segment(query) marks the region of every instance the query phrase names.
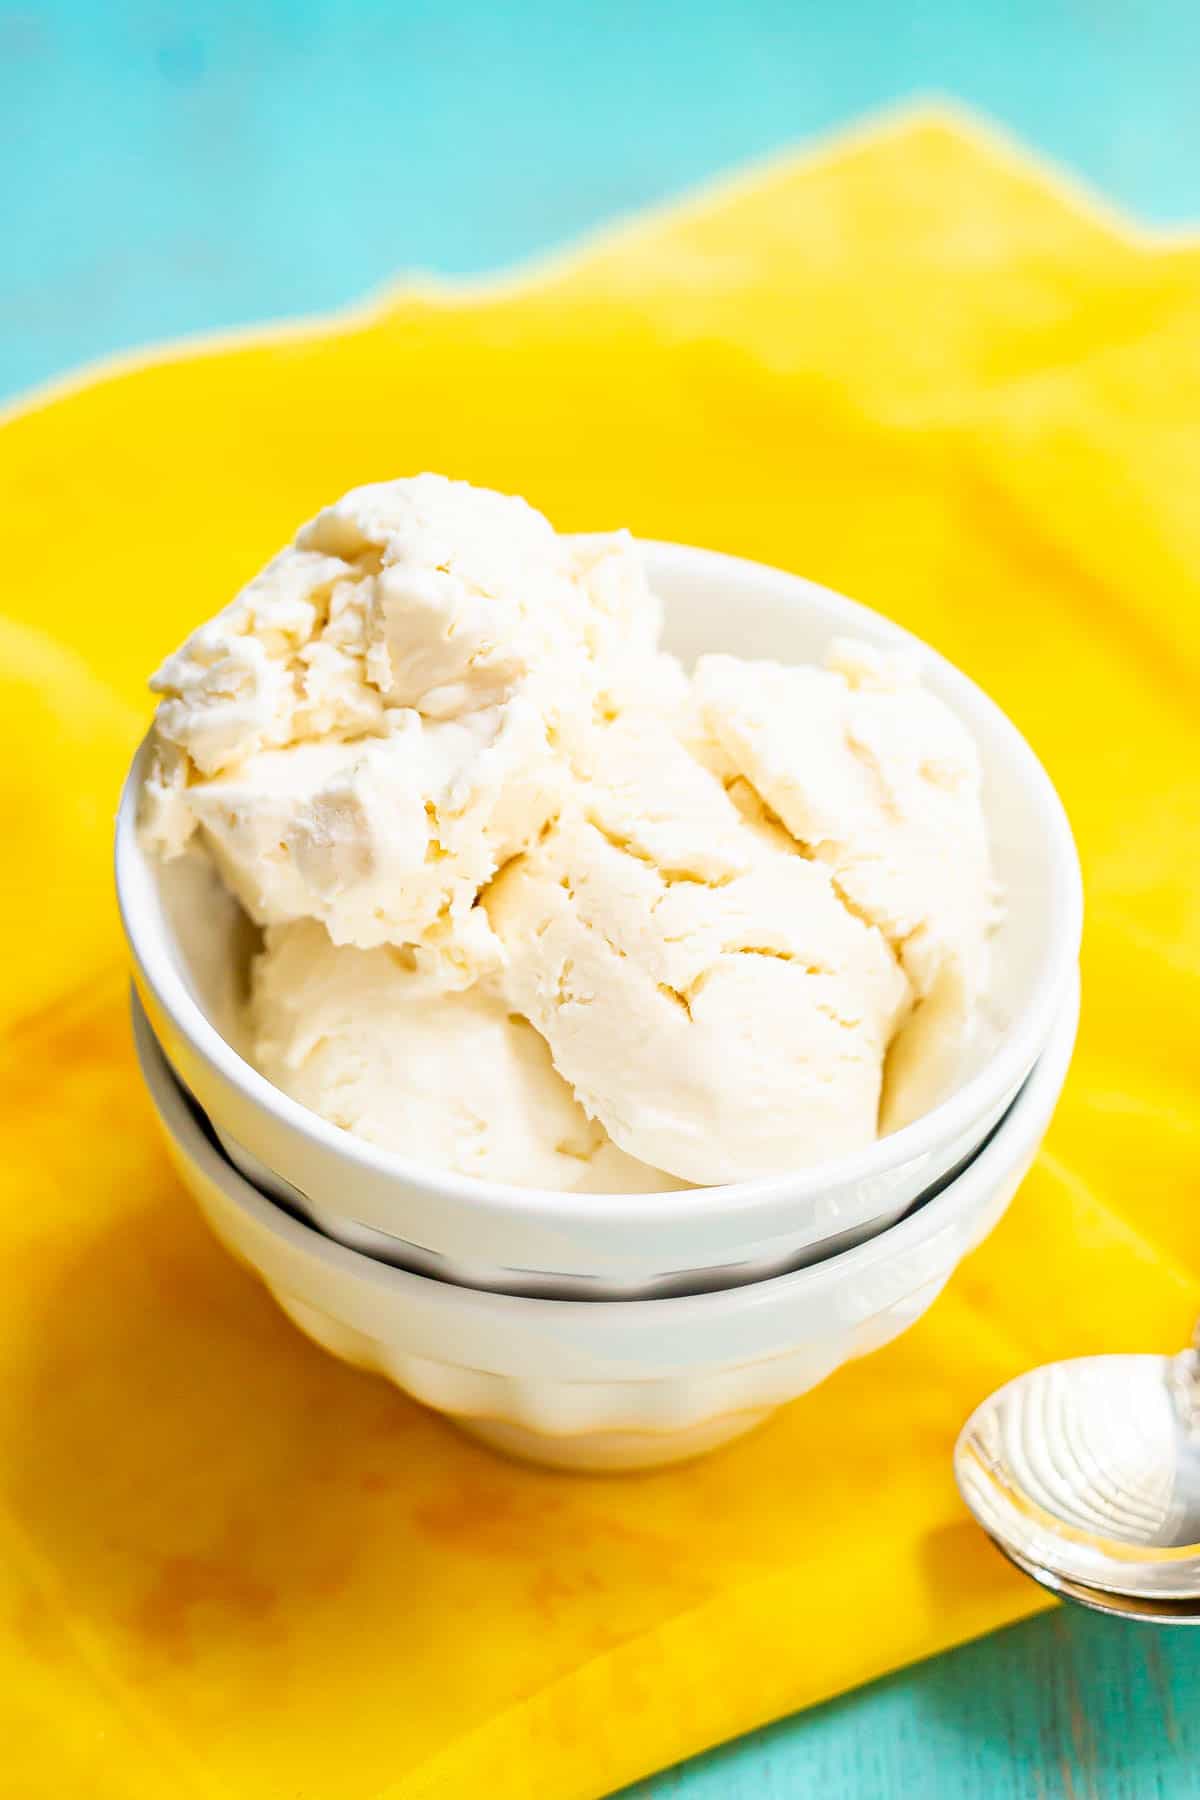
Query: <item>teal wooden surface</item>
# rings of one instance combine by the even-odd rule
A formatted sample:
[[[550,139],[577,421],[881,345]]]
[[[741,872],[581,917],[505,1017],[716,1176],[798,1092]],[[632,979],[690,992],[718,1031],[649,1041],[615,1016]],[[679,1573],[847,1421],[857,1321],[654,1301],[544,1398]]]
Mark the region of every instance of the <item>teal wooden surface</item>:
[[[1198,1800],[1200,1788],[1200,1632],[1169,1637],[1160,1627],[1128,1626],[1063,1609],[877,1683],[872,1687],[786,1721],[624,1792],[622,1800],[938,1800]]]
[[[1200,6],[1187,0],[845,0],[837,6],[799,0],[616,0],[572,7],[557,0],[449,0],[443,5],[400,0],[28,0],[0,8],[0,392],[12,392],[96,355],[156,338],[333,306],[409,267],[464,273],[501,266],[738,162],[913,93],[946,92],[983,108],[1145,218],[1171,222],[1200,217]],[[641,1800],[842,1800],[1094,1800],[1189,1800],[1200,1794],[1200,1636],[1059,1613],[1016,1628],[765,1730],[629,1791]]]

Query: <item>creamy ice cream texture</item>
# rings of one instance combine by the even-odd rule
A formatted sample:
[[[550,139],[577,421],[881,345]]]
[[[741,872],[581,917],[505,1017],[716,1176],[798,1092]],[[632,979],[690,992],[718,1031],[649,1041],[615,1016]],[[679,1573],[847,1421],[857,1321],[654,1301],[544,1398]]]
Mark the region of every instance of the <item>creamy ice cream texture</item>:
[[[883,1123],[893,1129],[932,1104],[961,1054],[988,979],[988,936],[998,910],[990,869],[978,754],[971,736],[947,707],[921,686],[915,662],[904,653],[885,653],[856,642],[836,641],[823,668],[789,667],[722,656],[704,656],[695,670],[694,691],[699,717],[730,765],[746,779],[797,843],[826,868],[844,905],[880,931],[908,979],[915,1012],[893,1058]]]
[[[880,933],[841,903],[829,873],[771,824],[744,816],[720,780],[656,720],[612,725],[589,778],[545,838],[501,875],[486,895],[487,911],[509,957],[506,982],[514,1004],[546,1036],[557,1067],[624,1151],[696,1182],[732,1181],[831,1156],[871,1140],[876,1132],[884,1052],[909,1002],[908,982]]]
[[[147,832],[168,855],[197,835],[252,918],[264,927],[309,917],[322,921],[335,943],[451,943],[482,886],[503,862],[524,848],[559,807],[556,734],[579,715],[625,659],[652,652],[658,628],[656,609],[628,539],[582,555],[525,502],[429,475],[356,489],[322,512],[215,619],[200,627],[155,675],[157,756],[148,787]]]
[[[969,736],[903,658],[838,644],[821,670],[703,657],[691,682],[658,650],[659,614],[629,539],[564,540],[524,502],[427,475],[355,490],[303,527],[292,544],[163,665],[142,831],[158,854],[205,853],[266,937],[254,967],[251,1025],[256,1064],[293,1099],[383,1148],[460,1172],[537,1187],[619,1192],[746,1179],[819,1161],[862,1145],[893,1125],[933,1100],[970,1028],[985,982],[993,902],[977,758]]]
[[[336,1124],[384,1148],[404,1149],[428,1162],[494,1181],[554,1189],[615,1192],[651,1191],[677,1184],[622,1153],[576,1100],[569,1085],[555,1070],[546,1042],[524,1018],[511,1010],[498,983],[482,980],[466,991],[433,993],[405,949],[336,947],[320,924],[307,920],[268,929],[251,1002],[251,1028],[259,1069],[291,1096]]]

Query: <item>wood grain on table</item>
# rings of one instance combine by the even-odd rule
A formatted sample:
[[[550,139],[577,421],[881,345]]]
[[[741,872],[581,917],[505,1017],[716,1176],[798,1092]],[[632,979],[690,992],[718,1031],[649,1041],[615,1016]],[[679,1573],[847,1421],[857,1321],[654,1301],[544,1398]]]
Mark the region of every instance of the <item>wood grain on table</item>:
[[[1200,1795],[1200,1630],[1123,1624],[1063,1608],[763,1730],[625,1791],[624,1800],[915,1800],[1193,1800]]]

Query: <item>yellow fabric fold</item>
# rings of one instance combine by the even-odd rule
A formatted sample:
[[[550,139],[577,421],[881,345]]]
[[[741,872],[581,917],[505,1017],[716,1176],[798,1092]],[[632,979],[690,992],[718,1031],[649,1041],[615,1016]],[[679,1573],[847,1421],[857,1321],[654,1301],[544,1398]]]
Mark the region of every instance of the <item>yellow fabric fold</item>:
[[[0,1788],[24,1795],[240,1795],[315,1800],[586,1800],[713,1742],[1028,1613],[1040,1603],[967,1521],[953,1489],[949,1452],[962,1417],[995,1384],[1035,1360],[1099,1348],[1174,1348],[1200,1298],[1200,1112],[1192,1073],[1200,991],[1200,900],[1191,862],[1200,833],[1200,513],[1200,248],[1136,233],[968,120],[922,113],[775,163],[503,283],[401,289],[359,312],[104,368],[12,412],[0,432],[8,552],[0,652],[0,922],[7,951],[0,993],[0,1229]],[[318,1353],[208,1238],[168,1170],[132,1065],[107,853],[121,770],[144,720],[146,672],[322,502],[351,484],[428,467],[525,494],[564,529],[618,526],[758,557],[830,582],[926,635],[987,686],[1033,739],[1064,794],[1080,840],[1090,903],[1081,1047],[1045,1152],[1002,1226],[910,1336],[835,1377],[745,1442],[695,1465],[626,1479],[567,1477],[505,1464],[382,1384]]]

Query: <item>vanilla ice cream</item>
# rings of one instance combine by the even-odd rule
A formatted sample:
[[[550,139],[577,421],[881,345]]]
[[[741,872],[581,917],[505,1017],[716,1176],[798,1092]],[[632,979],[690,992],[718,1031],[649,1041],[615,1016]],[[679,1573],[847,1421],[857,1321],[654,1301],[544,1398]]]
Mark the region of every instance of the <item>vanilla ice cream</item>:
[[[948,707],[922,686],[912,658],[844,641],[832,645],[825,667],[791,667],[715,655],[701,658],[694,675],[694,705],[730,769],[744,777],[801,847],[827,867],[844,904],[881,931],[908,975],[917,1009],[895,1057],[886,1123],[892,1128],[928,1105],[960,1054],[988,979],[988,936],[996,911],[981,798],[981,775],[975,743]]]
[[[885,1049],[909,1002],[909,984],[881,933],[841,903],[827,868],[802,856],[782,832],[745,814],[720,780],[658,721],[643,719],[610,727],[591,767],[551,832],[491,884],[484,901],[507,954],[509,998],[549,1042],[555,1064],[587,1110],[628,1154],[694,1182],[740,1181],[835,1155],[875,1137]]]
[[[450,939],[495,869],[531,841],[559,806],[557,739],[630,664],[653,663],[659,616],[635,555],[624,536],[577,549],[523,501],[428,475],[356,489],[321,513],[218,615],[195,632],[155,675],[157,753],[144,798],[143,830],[162,855],[177,854],[197,833],[233,891],[259,925],[318,918],[336,941],[361,946],[416,942],[435,929]]]
[[[204,854],[265,936],[250,973],[249,1052],[262,1073],[304,1106],[384,1149],[462,1173],[538,1188],[617,1193],[746,1180],[816,1163],[863,1146],[937,1100],[951,1080],[986,984],[994,905],[976,751],[967,733],[903,657],[836,643],[823,669],[704,656],[691,679],[658,648],[659,610],[628,537],[565,539],[523,501],[426,475],[357,489],[317,515],[251,583],[164,663],[140,828],[157,855]]]
[[[545,1041],[523,1017],[512,1012],[494,983],[480,982],[466,992],[436,992],[402,949],[335,946],[319,923],[303,921],[267,930],[264,952],[255,960],[251,1022],[257,1065],[281,1090],[330,1121],[387,1150],[475,1177],[542,1188],[619,1192],[654,1191],[681,1185],[621,1153],[597,1122],[589,1119],[553,1066]]]

